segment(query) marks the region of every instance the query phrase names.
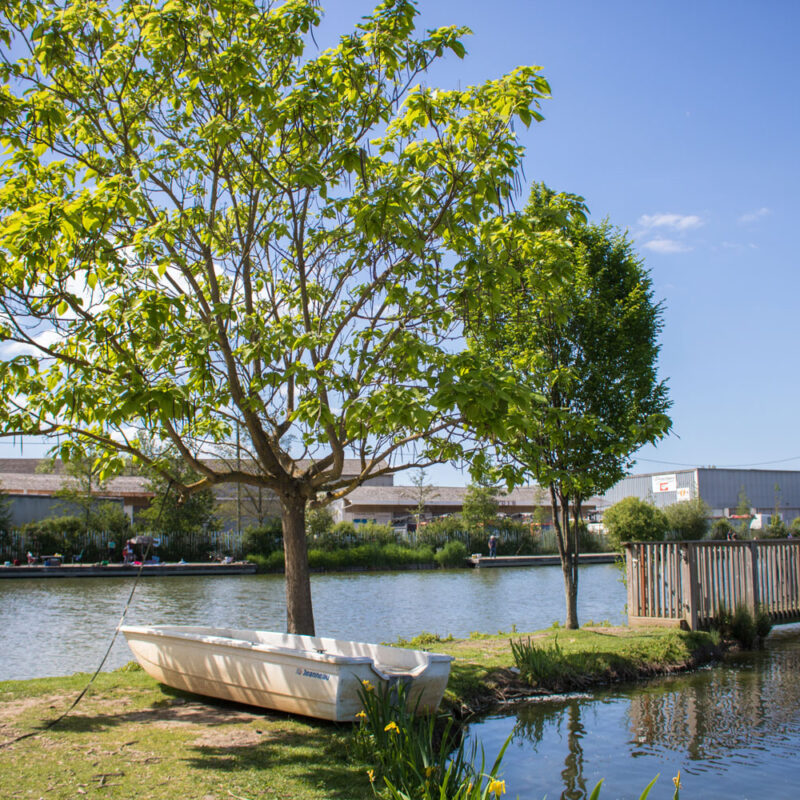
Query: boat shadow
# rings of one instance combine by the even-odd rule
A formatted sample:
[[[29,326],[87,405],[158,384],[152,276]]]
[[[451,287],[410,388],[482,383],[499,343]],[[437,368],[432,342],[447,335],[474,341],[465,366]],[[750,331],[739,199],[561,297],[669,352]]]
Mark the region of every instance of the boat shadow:
[[[154,724],[168,727],[172,725],[180,726],[199,725],[212,728],[226,725],[239,724],[246,725],[260,722],[267,726],[286,723],[293,720],[329,731],[342,727],[333,723],[292,714],[195,694],[163,685],[159,685],[163,697],[144,708],[129,708],[121,707],[118,711],[93,713],[87,709],[85,700],[75,711],[59,721],[56,728],[61,731],[80,733],[101,731],[128,724]]]

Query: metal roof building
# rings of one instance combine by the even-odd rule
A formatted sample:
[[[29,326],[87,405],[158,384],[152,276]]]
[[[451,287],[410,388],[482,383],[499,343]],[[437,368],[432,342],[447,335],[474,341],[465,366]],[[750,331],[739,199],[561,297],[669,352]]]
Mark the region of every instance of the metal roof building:
[[[625,478],[603,495],[603,506],[607,508],[625,497],[634,496],[660,507],[700,497],[711,508],[713,517],[724,517],[735,513],[743,491],[753,514],[772,514],[777,510],[787,523],[800,515],[800,471],[780,470],[731,469],[707,467],[698,467],[667,472],[638,474]]]

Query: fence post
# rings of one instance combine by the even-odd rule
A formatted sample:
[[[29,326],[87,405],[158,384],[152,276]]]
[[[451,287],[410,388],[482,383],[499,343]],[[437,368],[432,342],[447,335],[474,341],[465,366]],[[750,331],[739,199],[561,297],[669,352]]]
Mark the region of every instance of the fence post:
[[[627,600],[627,610],[629,616],[639,616],[641,612],[635,599],[634,560],[633,546],[630,544],[625,544],[626,557],[626,578]]]
[[[751,586],[751,591],[749,592],[750,606],[750,610],[754,617],[758,614],[760,605],[760,591],[759,580],[758,557],[758,542],[752,539],[749,543],[749,547],[751,566],[750,576]]]
[[[681,590],[683,610],[683,617],[690,630],[697,630],[698,624],[699,588],[697,578],[697,562],[695,545],[690,542],[680,542],[681,571]]]

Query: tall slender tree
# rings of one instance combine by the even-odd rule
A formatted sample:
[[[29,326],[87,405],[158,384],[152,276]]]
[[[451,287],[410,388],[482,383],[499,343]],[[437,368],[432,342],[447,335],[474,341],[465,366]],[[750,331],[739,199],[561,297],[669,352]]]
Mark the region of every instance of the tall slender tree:
[[[477,313],[472,325],[474,347],[500,370],[512,370],[530,389],[535,402],[526,408],[511,407],[506,436],[496,440],[510,475],[532,477],[549,491],[557,543],[565,584],[567,628],[578,628],[577,608],[579,539],[583,503],[591,494],[604,492],[624,475],[632,455],[643,443],[656,441],[669,430],[667,387],[657,376],[658,338],[662,323],[661,305],[654,301],[651,280],[626,235],[606,224],[587,224],[582,199],[535,186],[518,226],[527,249],[509,253],[518,270],[514,282],[506,285],[507,306],[503,314]],[[559,283],[551,289],[550,276],[559,276]]]

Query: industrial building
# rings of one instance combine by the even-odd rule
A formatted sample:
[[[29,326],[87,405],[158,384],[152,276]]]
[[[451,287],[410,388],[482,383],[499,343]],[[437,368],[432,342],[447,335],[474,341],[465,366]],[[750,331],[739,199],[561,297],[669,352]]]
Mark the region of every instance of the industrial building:
[[[782,470],[734,469],[709,467],[697,467],[669,472],[639,474],[626,477],[604,494],[602,506],[606,508],[627,497],[633,496],[661,507],[699,497],[708,505],[714,518],[735,516],[741,498],[746,498],[752,516],[770,516],[777,513],[787,524],[800,515],[800,471]]]

